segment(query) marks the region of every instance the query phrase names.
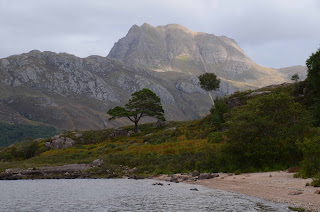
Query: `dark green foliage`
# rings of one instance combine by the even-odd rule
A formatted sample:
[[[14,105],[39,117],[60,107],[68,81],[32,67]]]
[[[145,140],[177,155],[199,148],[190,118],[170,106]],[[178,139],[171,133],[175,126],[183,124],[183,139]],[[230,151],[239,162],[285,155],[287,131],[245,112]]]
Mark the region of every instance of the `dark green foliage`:
[[[200,81],[201,88],[206,89],[204,90],[210,91],[218,89],[220,85],[220,81],[214,73],[207,73],[203,74],[198,77]]]
[[[315,122],[316,126],[320,126],[320,98],[313,98],[312,105],[310,106],[310,110],[314,120],[315,120]]]
[[[300,174],[304,177],[310,177],[315,175],[320,172],[320,129],[314,129],[309,133],[311,134],[311,138],[305,138],[304,141],[299,144],[303,154],[303,159],[301,165],[301,169]]]
[[[318,49],[316,53],[312,53],[312,54],[306,62],[307,67],[308,71],[307,80],[310,82],[314,89],[315,89],[318,91],[320,91],[320,49]]]
[[[248,100],[247,104],[233,109],[227,122],[228,129],[227,136],[231,140],[227,147],[227,152],[229,152],[231,161],[235,166],[243,169],[251,167],[256,168],[271,167],[276,164],[289,165],[295,165],[301,158],[301,154],[295,143],[304,136],[306,131],[310,128],[310,118],[302,106],[298,103],[294,102],[293,98],[286,94],[280,93],[272,93],[267,95],[260,95],[253,99]]]
[[[211,122],[217,129],[221,129],[222,128],[222,124],[225,122],[224,115],[224,114],[228,112],[228,106],[226,102],[226,98],[218,98],[214,100],[214,105],[210,111],[211,113]]]
[[[298,82],[300,78],[298,74],[294,74],[293,76],[292,74],[291,80],[297,82]]]
[[[288,208],[292,211],[303,212],[307,211],[303,208],[295,207],[293,207],[289,206]]]
[[[157,119],[161,120],[165,120],[164,115],[164,111],[162,107],[160,99],[155,93],[148,89],[143,89],[141,90],[136,92],[131,95],[132,96],[128,103],[126,104],[124,108],[118,106],[114,108],[109,110],[108,113],[111,117],[110,120],[117,118],[123,117],[127,117],[130,121],[134,122],[135,126],[135,132],[138,132],[138,123],[142,117],[148,116],[157,118]]]
[[[318,174],[313,177],[313,181],[311,182],[311,186],[318,187],[320,187],[320,171]]]
[[[26,141],[16,143],[0,152],[0,160],[3,159],[1,160],[9,161],[14,159],[19,160],[23,160],[31,158],[43,152],[48,150],[48,148],[43,145],[43,141],[33,141],[29,139],[25,140]]]
[[[214,132],[210,132],[212,133],[208,134],[208,142],[213,143],[219,143],[223,141],[223,137],[221,132],[216,132],[216,131]]]
[[[15,142],[25,140],[23,139],[30,138],[44,138],[53,136],[58,133],[57,132],[56,128],[49,126],[44,126],[24,125],[11,125],[4,123],[0,123],[0,147],[3,146],[8,146]]]
[[[182,134],[180,130],[168,130],[163,133],[153,134],[149,136],[147,136],[142,140],[145,142],[147,142],[153,144],[160,144],[166,142],[175,142],[177,141],[177,137],[181,135]]]

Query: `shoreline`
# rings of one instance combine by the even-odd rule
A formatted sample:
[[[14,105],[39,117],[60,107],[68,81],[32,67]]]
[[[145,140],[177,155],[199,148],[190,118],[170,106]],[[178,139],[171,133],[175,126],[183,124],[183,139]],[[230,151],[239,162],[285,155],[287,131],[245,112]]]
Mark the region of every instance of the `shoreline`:
[[[310,183],[312,179],[293,178],[294,173],[290,173],[282,171],[276,171],[272,172],[248,173],[237,175],[225,173],[209,174],[203,173],[192,176],[192,174],[183,174],[161,175],[147,178],[161,181],[180,182],[197,185],[201,185],[209,188],[221,190],[245,195],[259,198],[277,203],[283,203],[292,205],[295,207],[303,208],[309,211],[320,211],[320,189],[312,186],[306,186],[306,183]],[[94,173],[86,171],[95,166],[87,164],[69,164],[69,165],[50,167],[42,167],[35,169],[8,169],[4,172],[0,174],[0,180],[35,179],[81,179],[114,178],[121,177],[113,173],[105,176],[98,176]],[[131,179],[144,179],[145,177],[133,174],[131,175],[123,175],[123,177]],[[315,194],[317,190],[319,194]]]
[[[238,175],[234,175],[223,173],[219,173],[220,176],[209,179],[198,180],[192,179],[187,179],[188,175],[183,174],[169,175],[159,175],[153,179],[169,181],[173,177],[177,178],[180,182],[197,185],[201,185],[210,188],[217,189],[250,196],[259,198],[277,203],[283,203],[306,209],[306,211],[320,211],[320,194],[315,194],[316,190],[320,190],[320,188],[316,188],[311,186],[305,186],[307,182],[311,183],[311,179],[294,178],[293,173],[289,173],[281,171],[275,172],[247,173]]]

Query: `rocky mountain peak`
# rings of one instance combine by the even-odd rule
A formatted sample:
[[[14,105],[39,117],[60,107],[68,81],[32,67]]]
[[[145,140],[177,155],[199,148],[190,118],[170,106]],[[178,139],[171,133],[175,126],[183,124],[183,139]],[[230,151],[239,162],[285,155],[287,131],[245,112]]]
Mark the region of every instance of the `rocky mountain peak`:
[[[125,37],[116,42],[109,54],[109,57],[118,59],[126,63],[145,67],[160,72],[174,71],[175,72],[181,72],[193,75],[199,75],[203,73],[210,72],[214,73],[223,80],[232,83],[233,81],[246,83],[255,86],[261,86],[269,84],[270,82],[279,83],[283,81],[283,76],[274,70],[262,67],[253,62],[244,52],[234,40],[225,36],[216,36],[212,34],[192,31],[183,26],[176,24],[170,24],[163,26],[154,27],[146,23],[141,26],[133,26]]]

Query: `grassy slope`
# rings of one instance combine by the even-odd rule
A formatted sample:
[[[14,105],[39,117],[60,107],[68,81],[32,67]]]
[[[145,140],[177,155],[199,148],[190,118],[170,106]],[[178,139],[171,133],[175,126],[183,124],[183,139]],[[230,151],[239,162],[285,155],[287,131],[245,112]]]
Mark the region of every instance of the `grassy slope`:
[[[71,138],[77,141],[77,145],[71,148],[56,150],[50,150],[44,146],[44,142],[49,140],[37,141],[37,151],[33,153],[35,156],[25,160],[20,156],[9,148],[0,150],[0,158],[8,157],[0,163],[0,172],[8,168],[20,167],[25,168],[45,166],[51,166],[75,163],[90,163],[97,158],[102,159],[106,162],[101,169],[112,170],[120,167],[127,166],[131,168],[138,167],[137,173],[158,174],[165,173],[189,172],[196,169],[202,172],[230,171],[224,169],[225,164],[224,157],[220,158],[225,141],[223,137],[220,142],[216,143],[210,142],[210,138],[217,130],[214,126],[210,124],[210,115],[200,120],[184,122],[171,122],[168,126],[161,128],[156,128],[154,124],[145,124],[140,126],[141,132],[130,137],[123,137],[111,138],[112,130],[86,131],[82,131],[82,137],[76,138],[74,132],[68,132],[63,135]],[[290,85],[282,87],[265,89],[275,92],[284,92],[291,93],[294,85]],[[239,97],[244,98],[250,91],[237,93],[229,98]],[[22,149],[23,144],[15,144],[17,150]],[[134,128],[131,126],[127,126],[128,131]],[[8,155],[11,152],[11,159]]]

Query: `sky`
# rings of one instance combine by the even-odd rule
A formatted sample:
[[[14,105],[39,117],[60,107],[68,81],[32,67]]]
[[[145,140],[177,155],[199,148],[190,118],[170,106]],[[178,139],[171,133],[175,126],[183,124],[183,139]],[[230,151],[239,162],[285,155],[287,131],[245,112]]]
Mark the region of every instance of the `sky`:
[[[35,49],[43,51],[66,52],[81,57],[92,55],[107,56],[114,43],[126,35],[131,26],[135,24],[141,26],[144,22],[155,26],[170,24],[180,24],[194,31],[226,36],[234,39],[250,58],[259,64],[267,67],[278,68],[299,65],[304,65],[307,58],[320,47],[320,0],[315,0],[0,0],[0,59],[11,55],[24,53]]]

